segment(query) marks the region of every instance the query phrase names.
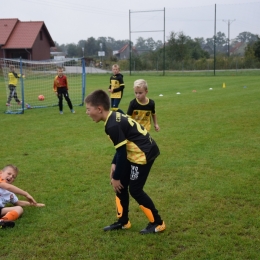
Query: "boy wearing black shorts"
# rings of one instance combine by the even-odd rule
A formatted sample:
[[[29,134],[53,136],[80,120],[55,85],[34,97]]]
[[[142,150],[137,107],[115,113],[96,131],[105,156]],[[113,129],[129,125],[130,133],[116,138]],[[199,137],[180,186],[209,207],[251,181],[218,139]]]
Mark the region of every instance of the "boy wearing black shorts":
[[[113,160],[116,165],[115,171],[110,175],[111,184],[116,194],[116,201],[118,217],[118,221],[104,228],[104,231],[123,229],[129,229],[131,226],[128,215],[129,207],[129,193],[136,200],[140,207],[147,217],[149,221],[148,225],[139,232],[142,234],[155,233],[165,231],[165,223],[161,218],[152,200],[143,190],[145,184],[151,168],[155,160],[160,153],[159,149],[156,143],[145,128],[135,121],[122,113],[118,112],[109,111],[110,107],[110,101],[108,96],[104,90],[96,90],[90,94],[85,98],[86,108],[86,113],[96,122],[105,121],[105,131],[113,143],[116,153]]]

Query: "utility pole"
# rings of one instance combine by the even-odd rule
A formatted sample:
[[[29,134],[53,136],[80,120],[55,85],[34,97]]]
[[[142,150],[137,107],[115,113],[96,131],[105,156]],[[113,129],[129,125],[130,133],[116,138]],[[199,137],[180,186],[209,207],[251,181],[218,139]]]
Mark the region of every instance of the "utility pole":
[[[224,23],[225,21],[228,25],[228,58],[230,55],[230,24],[235,21],[235,19],[233,20],[223,20]]]

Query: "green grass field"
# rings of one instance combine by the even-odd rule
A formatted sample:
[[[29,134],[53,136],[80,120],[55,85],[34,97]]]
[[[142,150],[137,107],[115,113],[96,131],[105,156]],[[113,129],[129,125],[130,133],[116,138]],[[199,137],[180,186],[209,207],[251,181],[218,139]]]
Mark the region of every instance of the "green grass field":
[[[131,77],[124,73],[126,88],[120,107],[126,112],[130,100],[134,98],[132,86],[135,79],[144,78],[149,82],[149,97],[155,100],[160,132],[150,131],[153,137],[159,145],[161,152],[153,167],[145,187],[148,194],[152,197],[166,224],[165,233],[142,236],[138,233],[148,222],[135,201],[131,198],[130,211],[131,229],[105,233],[102,228],[116,220],[114,193],[109,183],[110,162],[114,154],[114,149],[104,132],[103,123],[95,124],[85,113],[85,107],[75,107],[76,114],[71,114],[68,107],[64,107],[64,114],[60,115],[57,107],[27,110],[23,115],[4,115],[6,96],[3,79],[0,77],[0,110],[1,134],[0,167],[10,163],[16,164],[21,170],[15,184],[32,194],[38,202],[46,203],[46,208],[27,207],[13,229],[0,230],[0,259],[10,260],[23,259],[116,259],[129,260],[210,259],[229,260],[259,259],[260,251],[260,170],[260,129],[259,118],[260,96],[259,75],[247,76],[194,76],[184,77],[135,75]],[[107,89],[110,75],[87,75],[87,93],[98,88]],[[224,82],[227,88],[222,88]]]

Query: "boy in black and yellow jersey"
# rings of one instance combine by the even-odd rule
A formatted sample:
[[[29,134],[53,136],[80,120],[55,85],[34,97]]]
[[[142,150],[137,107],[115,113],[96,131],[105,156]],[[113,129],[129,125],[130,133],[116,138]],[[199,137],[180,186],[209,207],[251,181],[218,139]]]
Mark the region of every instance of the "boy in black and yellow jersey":
[[[110,83],[108,91],[110,92],[111,103],[111,107],[113,111],[117,111],[121,113],[125,113],[120,109],[118,107],[120,102],[123,96],[123,92],[125,85],[123,80],[123,76],[120,72],[120,68],[119,65],[115,64],[112,66],[112,70],[113,74],[110,78]]]
[[[16,88],[18,83],[18,79],[22,76],[22,77],[26,77],[22,74],[17,74],[15,71],[15,67],[14,65],[10,65],[10,70],[8,74],[9,82],[9,83],[8,87],[10,92],[9,95],[6,105],[6,106],[10,106],[11,99],[14,98],[18,105],[21,105],[22,102],[19,99],[17,95]]]
[[[165,229],[165,223],[161,218],[152,200],[143,190],[145,184],[151,168],[155,160],[160,153],[159,148],[146,129],[138,123],[129,117],[119,112],[109,111],[110,107],[109,96],[102,90],[96,90],[90,94],[85,98],[86,108],[86,113],[96,122],[105,121],[105,131],[113,143],[116,150],[114,158],[116,161],[116,169],[110,177],[111,183],[116,194],[117,200],[116,199],[118,217],[118,221],[104,228],[104,231],[120,229],[127,229],[132,227],[128,217],[129,205],[129,193],[137,202],[149,220],[148,226],[140,231],[141,234],[161,232]]]
[[[157,117],[155,111],[155,104],[154,100],[150,99],[146,96],[148,92],[148,85],[146,81],[142,79],[139,79],[134,82],[134,90],[136,98],[131,101],[128,108],[127,115],[128,115],[133,119],[139,123],[146,128],[147,131],[150,131],[151,127],[151,118],[153,119],[154,127],[157,132],[161,129],[160,128],[157,121]]]

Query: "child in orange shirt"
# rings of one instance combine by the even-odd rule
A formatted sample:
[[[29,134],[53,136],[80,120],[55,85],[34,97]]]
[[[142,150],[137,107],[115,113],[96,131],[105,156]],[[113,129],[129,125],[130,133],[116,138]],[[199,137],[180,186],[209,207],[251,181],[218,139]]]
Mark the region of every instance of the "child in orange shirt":
[[[71,113],[75,113],[72,103],[69,97],[68,90],[69,89],[68,85],[68,81],[66,75],[63,74],[63,69],[62,67],[58,67],[57,73],[58,73],[54,80],[53,89],[57,96],[59,100],[59,106],[60,114],[63,114],[63,95],[71,111]]]

